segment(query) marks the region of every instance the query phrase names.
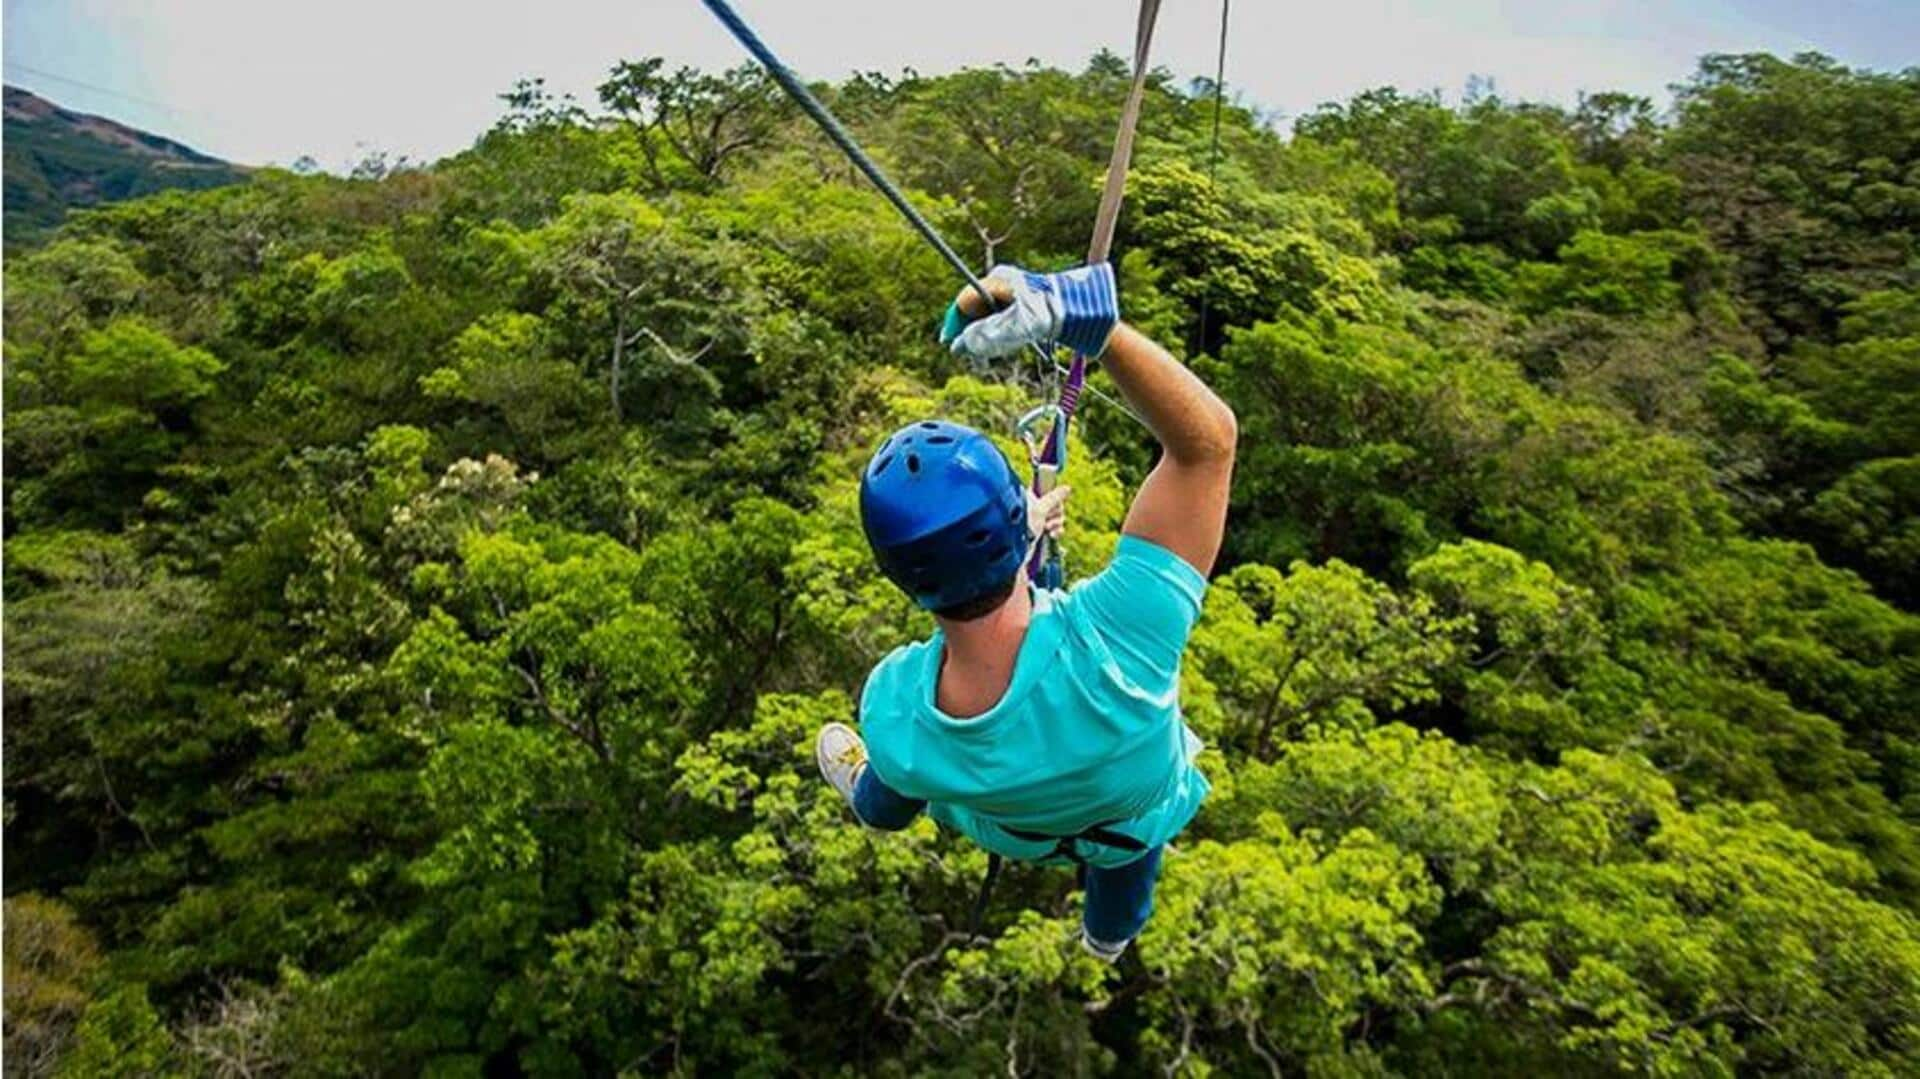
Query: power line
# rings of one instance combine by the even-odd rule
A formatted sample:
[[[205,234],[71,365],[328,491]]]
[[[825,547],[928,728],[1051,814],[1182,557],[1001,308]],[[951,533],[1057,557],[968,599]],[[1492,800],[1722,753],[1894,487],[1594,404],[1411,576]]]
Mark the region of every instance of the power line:
[[[1222,0],[1216,71],[1213,88],[1213,110],[1208,172],[1208,191],[1211,214],[1218,216],[1217,176],[1220,154],[1221,120],[1223,108],[1225,63],[1227,51],[1230,8],[1230,0]],[[1205,349],[1211,287],[1202,290],[1195,349],[1196,355]]]
[[[7,60],[4,65],[5,72],[10,75],[13,71],[20,71],[37,77],[121,99],[161,110],[175,117],[183,117],[187,114],[176,108],[161,102],[96,84],[46,71],[29,65]]]

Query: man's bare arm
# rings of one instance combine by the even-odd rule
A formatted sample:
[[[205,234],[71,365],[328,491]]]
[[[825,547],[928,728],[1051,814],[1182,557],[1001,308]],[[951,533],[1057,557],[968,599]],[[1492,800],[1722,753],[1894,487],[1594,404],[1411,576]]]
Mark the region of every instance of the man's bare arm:
[[[1123,393],[1162,446],[1163,454],[1135,497],[1122,531],[1162,545],[1205,575],[1210,573],[1221,544],[1237,442],[1237,424],[1231,408],[1165,349],[1123,322],[1114,328],[1101,359]],[[967,288],[955,300],[962,313],[975,319],[988,313],[977,294]],[[985,284],[999,302],[1005,303],[1013,294],[1004,282],[990,278]]]
[[[1164,453],[1133,500],[1122,531],[1137,536],[1165,547],[1205,575],[1210,573],[1222,543],[1237,442],[1237,423],[1231,408],[1193,373],[1153,341],[1122,322],[1115,330],[1101,359],[1119,388],[1161,444]]]

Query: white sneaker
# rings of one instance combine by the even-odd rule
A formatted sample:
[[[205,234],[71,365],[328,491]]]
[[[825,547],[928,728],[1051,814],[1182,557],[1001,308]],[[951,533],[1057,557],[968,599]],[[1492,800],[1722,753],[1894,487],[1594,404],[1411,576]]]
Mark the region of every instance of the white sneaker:
[[[816,741],[816,761],[823,778],[851,804],[856,783],[860,773],[866,766],[867,757],[864,742],[852,728],[842,723],[834,722],[822,727]]]
[[[1116,963],[1132,941],[1124,940],[1115,944],[1111,944],[1097,940],[1088,935],[1083,928],[1080,935],[1080,942],[1084,950],[1096,958],[1108,963]]]

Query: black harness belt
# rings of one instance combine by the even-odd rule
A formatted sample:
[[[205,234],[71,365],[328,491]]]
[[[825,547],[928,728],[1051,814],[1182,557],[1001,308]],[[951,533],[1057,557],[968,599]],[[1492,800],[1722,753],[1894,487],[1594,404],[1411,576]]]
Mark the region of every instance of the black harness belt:
[[[1083,873],[1088,864],[1075,848],[1075,843],[1081,841],[1092,842],[1133,852],[1145,853],[1149,848],[1137,838],[1112,830],[1121,820],[1097,823],[1067,837],[1024,830],[996,824],[1003,831],[1015,838],[1031,842],[1053,842],[1055,846],[1048,856],[1065,858],[1075,864]],[[994,884],[1001,871],[1004,860],[1001,854],[990,852],[987,872],[974,908],[970,931],[973,936],[979,936],[981,923],[990,899]]]
[[[1134,852],[1146,852],[1147,846],[1133,837],[1111,829],[1122,821],[1114,820],[1093,825],[1069,836],[1058,836],[998,825],[1006,833],[1016,838],[1032,842],[1052,842],[1056,844],[1051,856],[1063,857],[1078,865],[1084,865],[1085,861],[1078,853],[1074,845],[1077,841],[1087,841]]]

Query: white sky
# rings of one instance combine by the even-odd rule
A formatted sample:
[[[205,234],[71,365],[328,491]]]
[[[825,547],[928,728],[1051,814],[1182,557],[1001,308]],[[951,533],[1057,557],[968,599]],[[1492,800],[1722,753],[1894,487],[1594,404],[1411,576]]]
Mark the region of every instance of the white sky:
[[[305,153],[338,170],[373,148],[429,160],[464,148],[500,114],[497,96],[520,77],[537,76],[593,105],[593,88],[615,60],[653,55],[713,69],[740,63],[745,55],[696,0],[4,0],[4,77],[69,107],[107,115],[240,163],[286,163]],[[1624,89],[1666,100],[1666,86],[1685,78],[1703,52],[1820,50],[1855,65],[1892,70],[1920,64],[1920,0],[1319,0],[1234,0],[1227,83],[1253,103],[1292,116],[1375,85],[1458,92],[1471,74],[1491,75],[1503,96],[1571,102],[1580,90]],[[964,66],[1029,59],[1076,69],[1101,46],[1128,53],[1134,18],[1133,0],[1031,0],[1013,5],[981,0],[736,0],[736,5],[786,63],[808,78],[838,78],[856,70],[943,72]],[[1183,79],[1213,72],[1219,0],[1164,0],[1154,59]]]

